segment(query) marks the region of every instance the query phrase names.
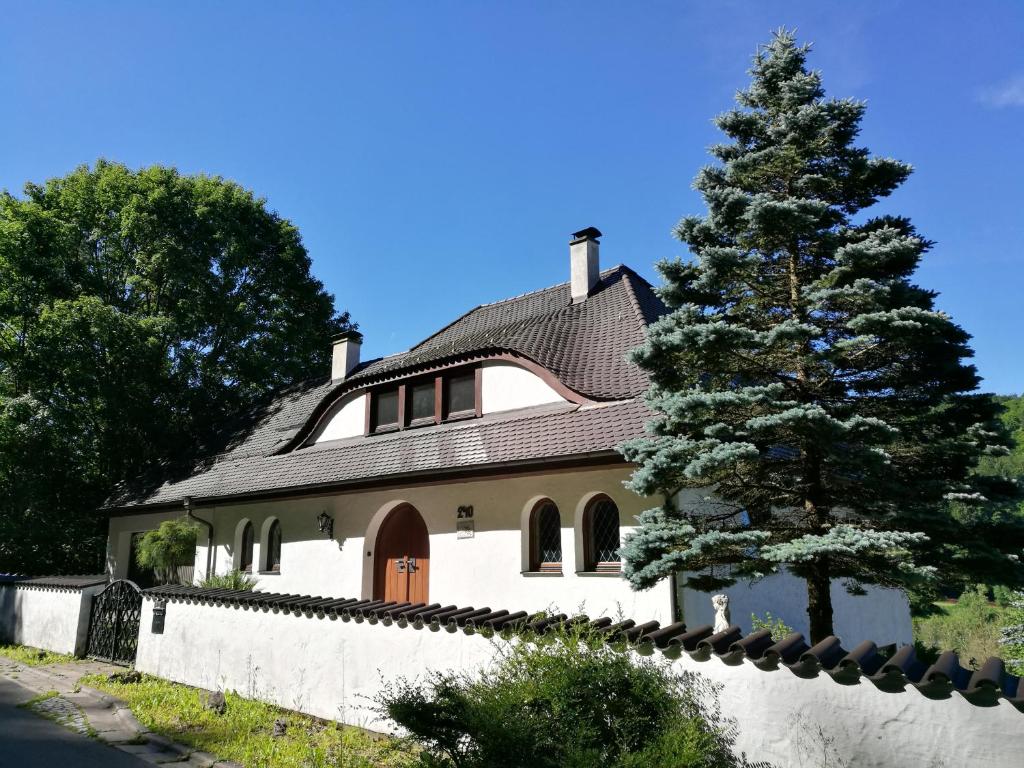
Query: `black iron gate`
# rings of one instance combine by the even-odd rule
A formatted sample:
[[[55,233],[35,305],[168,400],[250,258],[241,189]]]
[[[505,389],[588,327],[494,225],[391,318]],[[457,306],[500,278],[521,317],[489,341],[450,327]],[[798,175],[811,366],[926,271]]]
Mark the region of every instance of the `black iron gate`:
[[[119,580],[111,583],[102,591],[94,596],[92,603],[87,648],[87,655],[93,658],[121,665],[129,665],[135,662],[140,624],[142,597],[139,587],[133,581]]]

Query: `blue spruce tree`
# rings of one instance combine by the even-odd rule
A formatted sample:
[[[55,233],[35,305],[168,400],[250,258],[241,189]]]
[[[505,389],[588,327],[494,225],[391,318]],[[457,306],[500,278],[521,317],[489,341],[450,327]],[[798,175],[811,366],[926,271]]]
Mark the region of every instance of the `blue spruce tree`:
[[[980,534],[976,516],[954,514],[954,509],[985,502],[970,473],[982,455],[1007,450],[992,398],[975,392],[978,382],[967,333],[934,307],[935,294],[912,283],[912,275],[929,244],[904,217],[866,217],[862,212],[898,187],[911,174],[910,166],[854,145],[866,105],[852,100],[825,99],[820,74],[806,67],[807,46],[798,45],[793,35],[781,30],[754,58],[749,87],[737,95],[738,107],[717,117],[716,123],[729,140],[710,149],[718,162],[701,170],[694,181],[708,208],[706,216],[684,218],[674,231],[695,258],[658,264],[665,283],[659,292],[672,311],[650,327],[646,342],[632,357],[651,377],[648,402],[655,414],[646,436],[621,446],[625,457],[638,465],[630,484],[637,493],[665,498],[664,506],[644,512],[622,548],[625,575],[636,588],[643,589],[674,573],[686,573],[689,586],[710,590],[782,568],[806,580],[811,637],[815,642],[832,633],[831,582],[841,578],[852,592],[869,583],[906,588],[933,577],[949,551],[970,551],[966,563],[980,551],[964,545]],[[1020,578],[1019,535],[982,542],[986,565],[1012,581]],[[687,488],[705,488],[718,502],[696,510],[677,505],[677,493]]]

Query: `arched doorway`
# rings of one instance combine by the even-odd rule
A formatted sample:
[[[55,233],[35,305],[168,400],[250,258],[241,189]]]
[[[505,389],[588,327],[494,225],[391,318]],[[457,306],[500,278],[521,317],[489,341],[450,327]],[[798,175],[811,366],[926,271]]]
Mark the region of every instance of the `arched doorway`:
[[[377,536],[374,554],[374,599],[416,603],[428,601],[429,566],[429,536],[425,523],[416,509],[405,503],[391,512],[381,525]]]

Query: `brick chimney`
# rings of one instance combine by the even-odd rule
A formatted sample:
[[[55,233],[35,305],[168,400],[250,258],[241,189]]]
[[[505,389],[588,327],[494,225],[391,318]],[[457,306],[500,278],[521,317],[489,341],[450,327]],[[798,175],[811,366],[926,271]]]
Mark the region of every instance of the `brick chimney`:
[[[340,381],[345,379],[360,362],[360,352],[363,335],[353,329],[336,335],[332,340],[332,381]]]
[[[571,292],[573,304],[584,302],[591,293],[598,282],[600,269],[599,260],[599,238],[602,234],[596,227],[589,227],[572,234],[570,242]]]

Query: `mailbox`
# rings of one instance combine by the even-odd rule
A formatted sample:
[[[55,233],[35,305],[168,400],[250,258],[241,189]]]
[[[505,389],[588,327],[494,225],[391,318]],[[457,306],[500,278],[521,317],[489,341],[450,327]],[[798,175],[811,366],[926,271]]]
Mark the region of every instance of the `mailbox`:
[[[166,609],[166,600],[158,599],[154,601],[151,630],[152,634],[161,634],[164,632]]]

